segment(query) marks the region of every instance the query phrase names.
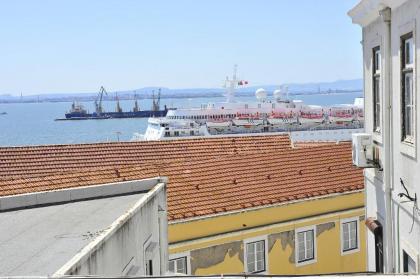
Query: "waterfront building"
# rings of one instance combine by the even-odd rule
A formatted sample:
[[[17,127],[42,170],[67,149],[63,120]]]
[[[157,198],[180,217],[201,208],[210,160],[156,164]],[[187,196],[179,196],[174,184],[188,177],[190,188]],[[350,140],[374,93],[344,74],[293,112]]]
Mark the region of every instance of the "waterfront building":
[[[419,273],[420,234],[419,213],[417,196],[420,191],[419,139],[418,121],[419,117],[419,105],[418,90],[420,83],[417,72],[419,60],[420,39],[419,35],[420,25],[420,4],[418,0],[363,0],[349,12],[353,22],[362,26],[362,33],[365,104],[365,129],[367,134],[365,152],[370,168],[365,169],[366,205],[367,225],[369,229],[367,238],[368,256],[368,270],[389,273]]]
[[[19,188],[19,192],[44,190],[61,188],[70,189],[87,183],[77,176],[82,174],[102,183],[120,183],[152,177],[168,177],[167,195],[169,258],[168,269],[172,272],[192,275],[240,273],[273,274],[322,274],[329,273],[362,272],[366,270],[364,191],[362,171],[352,166],[351,146],[349,142],[338,143],[325,142],[292,143],[288,135],[264,135],[256,135],[203,138],[149,142],[129,142],[0,148],[0,174],[8,177],[10,182],[2,182],[5,186],[14,181],[12,185],[26,185]]]
[[[112,277],[117,276],[161,275],[167,273],[167,256],[166,182],[160,178],[111,183],[101,183],[102,177],[80,172],[64,175],[58,174],[41,177],[9,180],[4,176],[0,182],[0,251],[0,276],[48,276],[59,277],[71,275],[84,276],[95,275]],[[80,184],[89,186],[66,188],[70,184],[75,185]]]

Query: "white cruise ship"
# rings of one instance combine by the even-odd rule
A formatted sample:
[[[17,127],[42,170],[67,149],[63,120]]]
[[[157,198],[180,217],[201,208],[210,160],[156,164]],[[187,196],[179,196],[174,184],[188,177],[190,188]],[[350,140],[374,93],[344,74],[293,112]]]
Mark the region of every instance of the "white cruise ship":
[[[363,111],[363,101],[357,98],[354,104],[338,105],[326,107],[307,105],[298,100],[289,100],[286,88],[275,90],[271,101],[267,97],[267,92],[262,88],[255,91],[256,101],[241,103],[233,101],[236,87],[245,82],[237,79],[235,67],[232,79],[226,78],[225,84],[227,101],[219,103],[209,103],[198,108],[189,108],[169,110],[165,118],[149,118],[145,135],[134,134],[133,140],[163,140],[184,137],[211,136],[215,135],[257,133],[290,133],[295,136],[297,140],[350,140],[352,132],[361,132],[364,124]]]

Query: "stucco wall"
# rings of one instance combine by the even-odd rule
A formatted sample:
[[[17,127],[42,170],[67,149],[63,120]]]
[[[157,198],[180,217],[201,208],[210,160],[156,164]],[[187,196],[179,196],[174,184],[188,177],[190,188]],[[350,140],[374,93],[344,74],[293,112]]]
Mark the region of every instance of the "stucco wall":
[[[392,11],[391,16],[391,55],[392,71],[391,75],[392,89],[391,109],[392,135],[392,174],[393,178],[391,188],[393,188],[392,197],[393,247],[393,264],[395,272],[402,272],[401,257],[401,249],[411,250],[411,255],[417,262],[418,267],[420,246],[420,236],[419,215],[415,213],[413,226],[413,203],[402,203],[405,199],[398,197],[398,193],[406,193],[399,182],[402,178],[411,196],[420,195],[420,166],[418,150],[419,146],[420,128],[418,124],[420,120],[420,99],[419,94],[420,86],[420,78],[418,69],[420,60],[420,2],[416,0],[410,0]],[[401,63],[400,50],[401,36],[413,31],[416,51],[415,56],[414,85],[416,129],[415,144],[411,146],[401,142],[401,75],[400,71]],[[372,48],[378,45],[384,50],[384,39],[385,25],[378,16],[377,20],[363,28],[364,69],[365,101],[365,122],[366,132],[372,133],[376,144],[381,153],[379,158],[383,159],[382,135],[374,134],[373,129],[372,109],[373,105],[372,96]],[[376,217],[385,226],[384,220],[386,216],[384,202],[385,197],[384,186],[381,180],[381,172],[377,170],[365,170],[367,197],[366,208],[368,217]],[[369,270],[374,270],[374,239],[372,235],[368,235],[368,258]],[[386,58],[382,51],[382,66]],[[382,85],[386,79],[382,74]],[[381,90],[383,102],[383,90]]]
[[[169,231],[171,240],[184,239],[170,245],[170,254],[174,255],[183,253],[189,256],[191,266],[190,275],[202,275],[238,273],[245,272],[244,257],[244,243],[250,239],[265,239],[268,253],[267,267],[266,274],[314,274],[340,272],[357,272],[366,270],[366,230],[364,224],[364,195],[362,191],[345,197],[339,196],[329,199],[321,199],[314,202],[307,201],[303,203],[282,207],[261,209],[252,213],[232,214],[228,216],[214,218],[177,224],[170,224]],[[317,253],[316,262],[301,266],[295,264],[295,230],[303,227],[316,225],[316,239]],[[340,220],[351,217],[357,217],[359,224],[360,250],[347,255],[341,255],[341,229]],[[221,228],[211,226],[212,219],[221,226],[225,226],[225,232],[220,232]],[[273,219],[284,220],[279,222],[268,223]],[[316,215],[316,209],[323,211],[321,215]],[[240,228],[233,229],[234,224],[240,224]],[[206,222],[207,230],[202,222]]]
[[[89,275],[110,276],[133,275],[145,275],[145,271],[146,247],[152,242],[156,243],[153,255],[149,257],[152,259],[154,275],[160,275],[165,273],[167,268],[167,232],[166,209],[166,193],[164,184],[158,184],[147,194],[140,199],[144,202],[139,202],[134,208],[119,220],[119,224],[114,224],[117,228],[111,227],[106,230],[114,230],[106,238],[90,247],[90,252],[79,260],[67,267],[69,269],[64,274],[73,275]]]
[[[413,217],[413,203],[402,203],[405,199],[398,197],[398,193],[406,193],[401,185],[400,178],[402,179],[410,194],[414,197],[415,193],[420,197],[420,175],[419,150],[420,128],[419,124],[420,118],[420,99],[419,95],[420,89],[420,81],[418,68],[420,64],[420,2],[416,0],[411,0],[393,11],[392,16],[392,55],[393,71],[392,80],[394,93],[392,98],[393,108],[393,125],[394,129],[393,133],[394,143],[393,147],[394,177],[393,205],[394,217],[394,231],[396,231],[395,240],[396,238],[395,265],[397,270],[402,271],[402,261],[401,252],[403,248],[417,263],[417,270],[419,265],[420,235],[419,216],[416,211]],[[416,136],[415,145],[408,150],[406,145],[401,142],[401,101],[400,95],[401,89],[400,76],[400,37],[409,32],[413,32],[414,36],[416,52],[415,53],[414,86],[415,104],[416,110],[415,114],[416,122]]]

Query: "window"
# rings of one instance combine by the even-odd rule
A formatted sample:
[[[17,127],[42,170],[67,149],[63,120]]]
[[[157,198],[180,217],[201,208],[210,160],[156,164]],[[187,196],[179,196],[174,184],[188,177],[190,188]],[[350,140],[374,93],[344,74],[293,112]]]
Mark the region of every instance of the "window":
[[[408,273],[412,274],[417,273],[416,268],[416,263],[404,249],[403,252],[403,271],[404,273]]]
[[[170,132],[168,131],[165,132],[165,137],[170,137]]]
[[[174,136],[179,136],[179,131],[174,131]]]
[[[381,64],[381,60],[380,47],[377,47],[373,49],[373,126],[374,132],[376,132],[380,133],[381,129],[381,124],[380,126],[381,118],[381,96],[380,86]]]
[[[246,244],[246,253],[247,272],[254,273],[261,272],[265,271],[265,242],[266,241],[262,240],[261,241],[251,242]]]
[[[153,275],[153,264],[152,260],[146,260],[146,275],[151,276]]]
[[[401,97],[401,107],[402,129],[402,140],[407,142],[414,143],[414,103],[413,80],[414,58],[414,47],[413,34],[409,33],[401,38],[401,90],[402,88]]]
[[[300,263],[310,261],[315,259],[314,242],[314,232],[313,228],[308,230],[304,230],[304,231],[297,232],[296,244],[297,250],[297,262]]]
[[[175,259],[169,261],[169,271],[175,273],[183,274],[187,274],[187,257],[183,257]]]
[[[342,222],[342,252],[346,252],[351,251],[358,249],[358,222],[356,218],[355,220]]]

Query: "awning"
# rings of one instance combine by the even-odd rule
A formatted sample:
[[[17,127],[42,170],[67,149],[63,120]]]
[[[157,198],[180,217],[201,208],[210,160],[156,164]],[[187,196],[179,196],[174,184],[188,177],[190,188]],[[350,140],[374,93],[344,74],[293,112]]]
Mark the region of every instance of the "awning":
[[[365,224],[371,232],[375,233],[382,229],[382,225],[373,217],[368,217],[365,222]]]

